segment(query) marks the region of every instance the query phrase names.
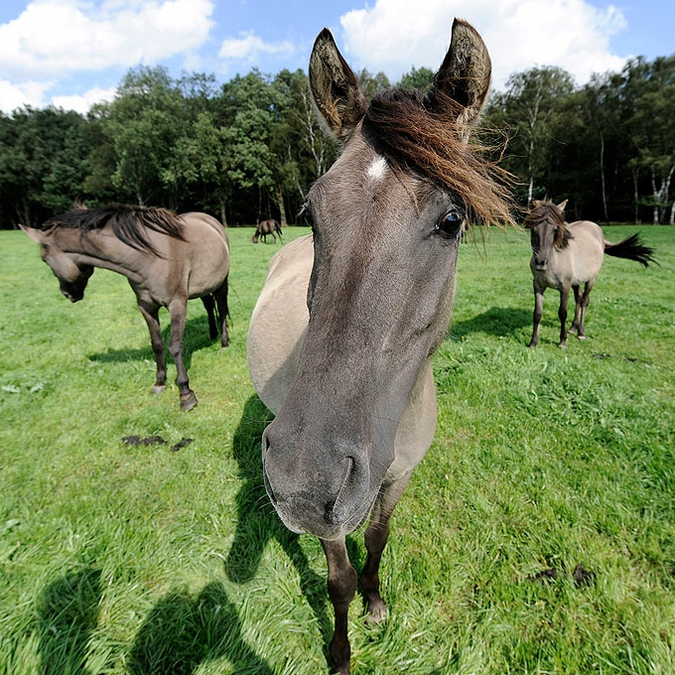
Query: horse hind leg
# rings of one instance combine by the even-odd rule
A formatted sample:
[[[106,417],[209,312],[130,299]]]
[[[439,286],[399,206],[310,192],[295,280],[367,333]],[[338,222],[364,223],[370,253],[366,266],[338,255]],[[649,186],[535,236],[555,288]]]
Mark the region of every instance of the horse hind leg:
[[[573,322],[568,330],[569,333],[575,334],[578,332],[581,319],[581,292],[580,285],[573,285],[573,289],[575,301],[575,312]]]
[[[211,340],[217,339],[218,334],[218,330],[215,315],[215,301],[212,295],[210,294],[201,298],[207,313],[209,326],[209,335]]]
[[[227,320],[229,315],[228,302],[228,277],[226,277],[223,283],[213,292],[213,296],[215,299],[221,330],[221,347],[224,348],[229,345],[229,337],[227,325]]]
[[[580,308],[580,321],[579,321],[577,337],[580,339],[585,339],[585,319],[587,308],[589,304],[590,294],[596,280],[594,279],[588,281],[585,285],[584,291],[581,297]]]

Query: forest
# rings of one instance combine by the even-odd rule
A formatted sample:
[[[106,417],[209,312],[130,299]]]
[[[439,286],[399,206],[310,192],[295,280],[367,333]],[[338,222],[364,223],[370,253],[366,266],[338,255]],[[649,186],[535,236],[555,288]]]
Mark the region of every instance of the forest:
[[[340,149],[324,131],[313,110],[305,72],[284,70],[273,76],[255,70],[220,84],[213,75],[186,73],[174,79],[164,67],[137,67],[126,72],[113,101],[95,105],[86,115],[55,108],[22,108],[0,116],[0,228],[11,229],[21,223],[36,227],[49,217],[79,205],[93,206],[116,203],[164,206],[180,212],[196,210],[210,212],[229,226],[248,225],[271,216],[285,223],[296,223],[309,186],[335,159]],[[675,55],[648,61],[641,57],[629,61],[621,72],[594,76],[588,84],[578,88],[570,74],[557,67],[538,67],[511,75],[503,91],[493,91],[483,118],[480,140],[501,166],[514,176],[513,188],[518,206],[525,207],[534,199],[569,200],[568,219],[584,218],[603,223],[675,224],[675,212],[672,182],[675,166]],[[367,98],[392,85],[426,89],[434,78],[430,69],[414,69],[392,84],[384,74],[363,71],[358,75]]]

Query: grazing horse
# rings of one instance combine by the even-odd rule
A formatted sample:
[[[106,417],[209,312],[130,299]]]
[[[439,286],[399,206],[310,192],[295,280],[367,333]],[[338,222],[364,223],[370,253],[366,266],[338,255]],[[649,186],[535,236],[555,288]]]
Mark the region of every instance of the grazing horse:
[[[216,305],[220,323],[223,348],[229,344],[226,322],[228,312],[227,301],[229,262],[228,238],[221,223],[205,213],[191,212],[179,216],[165,209],[136,207],[112,207],[100,209],[76,209],[50,219],[40,229],[21,226],[27,235],[42,246],[42,258],[59,280],[62,294],[74,303],[83,298],[87,283],[95,267],[110,269],[126,276],[137,297],[138,306],[147,323],[157,366],[157,375],[153,393],[159,393],[166,388],[166,370],[163,345],[158,314],[160,307],[166,307],[170,313],[171,327],[169,350],[176,365],[181,408],[186,411],[197,405],[197,398],[189,386],[189,380],[183,361],[183,341],[188,299],[200,297],[207,309],[211,339],[217,338],[218,330],[214,309]]]
[[[566,200],[557,206],[550,201],[536,201],[524,220],[524,227],[531,232],[531,245],[533,253],[530,263],[533,279],[535,302],[533,318],[533,332],[529,347],[534,348],[539,340],[539,329],[542,316],[545,288],[557,289],[560,294],[559,317],[561,326],[559,348],[565,348],[567,336],[566,326],[569,291],[573,288],[576,305],[574,319],[568,331],[576,334],[579,339],[585,339],[584,326],[589,297],[603,262],[604,254],[638,261],[646,267],[653,261],[653,249],[643,245],[637,233],[615,244],[607,242],[599,225],[590,221],[577,221],[567,224],[564,215]],[[585,284],[583,292],[580,287]]]
[[[282,237],[281,225],[274,219],[269,219],[260,222],[252,238],[252,243],[257,244],[260,237],[265,244],[267,235],[271,235],[275,244],[276,240],[275,231],[281,241]]]
[[[329,650],[333,669],[343,675],[350,672],[350,648],[347,632],[348,608],[356,590],[357,575],[348,558],[345,537],[371,517],[365,533],[367,556],[361,582],[371,620],[380,621],[388,611],[379,591],[379,564],[388,537],[391,515],[413,472],[432,442],[436,423],[436,398],[430,358],[444,338],[450,318],[460,235],[469,222],[512,222],[507,191],[495,180],[494,167],[479,157],[467,140],[488,95],[491,61],[482,39],[469,24],[455,20],[451,45],[428,94],[399,88],[381,93],[368,105],[356,77],[336,47],[332,34],[325,28],[316,39],[310,61],[310,87],[319,112],[342,146],[341,156],[310,189],[305,208],[312,221],[313,235],[290,242],[272,258],[264,288],[252,315],[248,337],[248,364],[257,393],[276,417],[265,430],[262,441],[263,478],[271,502],[285,525],[294,532],[319,536],[328,562],[328,592],[335,611],[335,627]]]

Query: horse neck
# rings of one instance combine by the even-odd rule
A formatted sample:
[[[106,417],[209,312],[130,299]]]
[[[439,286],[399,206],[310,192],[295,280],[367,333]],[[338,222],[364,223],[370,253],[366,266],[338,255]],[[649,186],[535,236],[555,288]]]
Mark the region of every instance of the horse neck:
[[[140,278],[144,263],[147,267],[147,253],[137,250],[121,241],[110,232],[109,228],[103,228],[99,230],[92,230],[83,237],[78,229],[65,229],[59,232],[58,241],[59,247],[66,252],[77,257],[78,263],[106,269],[123,275],[132,280]]]

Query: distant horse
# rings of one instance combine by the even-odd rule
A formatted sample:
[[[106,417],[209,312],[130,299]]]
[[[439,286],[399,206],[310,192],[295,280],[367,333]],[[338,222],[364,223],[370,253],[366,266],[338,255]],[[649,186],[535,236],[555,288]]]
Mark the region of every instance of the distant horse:
[[[535,302],[533,321],[533,332],[529,347],[534,348],[539,340],[539,330],[543,309],[543,298],[546,287],[556,289],[560,292],[559,318],[561,326],[559,347],[565,348],[567,335],[566,326],[569,291],[573,288],[576,305],[574,319],[568,331],[576,334],[580,340],[585,338],[584,325],[589,296],[606,255],[634,260],[647,267],[650,262],[654,262],[653,249],[643,245],[637,233],[616,244],[607,242],[599,225],[590,221],[577,221],[567,224],[564,215],[566,200],[557,206],[550,201],[536,201],[524,221],[524,227],[531,231],[531,245],[533,253],[530,263],[533,279]],[[582,294],[580,284],[585,284]]]
[[[166,307],[170,313],[171,327],[169,350],[176,365],[181,408],[187,411],[197,405],[197,398],[190,388],[187,372],[183,362],[183,341],[188,299],[200,297],[207,311],[211,340],[219,334],[213,307],[217,306],[223,347],[228,346],[227,319],[228,309],[227,302],[229,262],[228,238],[221,223],[207,214],[194,212],[177,215],[165,209],[134,207],[114,207],[99,209],[76,209],[48,220],[41,229],[21,226],[27,235],[42,246],[42,258],[59,280],[62,294],[74,303],[81,300],[95,267],[110,269],[126,276],[137,297],[138,306],[147,323],[157,366],[157,375],[153,393],[165,390],[166,368],[158,314],[160,307]]]
[[[357,575],[348,558],[345,537],[371,516],[365,535],[367,554],[361,581],[371,619],[379,622],[388,612],[379,590],[379,565],[389,532],[391,515],[413,472],[434,439],[437,405],[430,357],[445,337],[451,312],[460,235],[469,222],[512,222],[507,195],[494,179],[493,170],[466,141],[488,95],[492,63],[479,33],[463,21],[454,21],[451,46],[428,94],[399,89],[381,93],[368,105],[355,77],[326,29],[317,37],[310,61],[310,85],[319,112],[343,146],[341,156],[310,189],[305,209],[313,221],[313,235],[290,242],[271,261],[266,282],[251,318],[247,352],[252,380],[261,399],[277,416],[263,434],[263,478],[271,502],[288,529],[313,534],[320,538],[328,561],[328,592],[335,611],[335,631],[329,648],[332,665],[339,674],[349,674],[350,648],[347,632],[348,608],[356,590]]]
[[[269,219],[260,222],[252,238],[254,244],[258,243],[260,237],[265,244],[267,235],[271,235],[275,244],[276,242],[275,231],[281,241],[282,237],[281,225],[275,219]]]

